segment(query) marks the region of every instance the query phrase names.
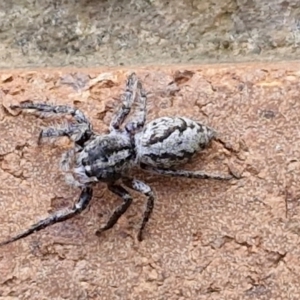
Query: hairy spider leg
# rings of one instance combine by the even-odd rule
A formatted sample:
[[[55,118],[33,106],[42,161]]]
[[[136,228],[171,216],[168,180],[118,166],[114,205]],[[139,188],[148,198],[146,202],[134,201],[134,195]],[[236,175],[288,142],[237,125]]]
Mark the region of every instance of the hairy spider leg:
[[[32,103],[28,101],[22,103],[18,105],[11,105],[11,109],[33,109],[37,111],[41,117],[50,117],[63,114],[70,115],[74,117],[77,123],[69,123],[64,125],[60,128],[50,127],[46,128],[41,131],[38,140],[39,145],[42,138],[47,137],[47,138],[54,137],[67,136],[73,140],[77,145],[82,146],[90,138],[93,133],[92,130],[92,126],[87,118],[82,111],[78,109],[64,105],[53,105],[42,103]]]
[[[132,121],[126,124],[126,130],[132,134],[136,133],[138,131],[144,127],[146,121],[147,107],[147,95],[140,82],[138,82],[137,85],[138,90],[137,93],[137,97],[138,107],[137,111],[134,112],[133,116],[134,121]]]
[[[130,188],[139,192],[143,194],[148,198],[147,200],[146,207],[144,211],[142,222],[140,226],[139,231],[137,237],[139,241],[143,241],[143,232],[145,227],[149,220],[153,210],[154,206],[154,195],[152,190],[150,186],[149,186],[143,182],[135,179],[127,178],[123,180],[124,184]]]
[[[175,170],[158,168],[150,167],[143,164],[141,164],[141,168],[147,171],[163,175],[167,175],[173,177],[182,177],[189,178],[204,179],[225,180],[230,180],[234,178],[232,175],[226,175],[215,173],[206,173],[202,171],[198,171],[180,170]]]
[[[65,171],[69,171],[70,169],[71,163],[73,158],[74,158],[77,148],[76,150],[76,146],[75,148],[70,149],[62,154],[61,160],[60,162],[60,166],[61,170]]]
[[[114,184],[109,184],[108,187],[109,190],[123,199],[123,203],[116,208],[105,225],[103,227],[96,231],[97,236],[101,235],[102,232],[112,228],[116,223],[121,216],[125,213],[131,204],[132,202],[132,198],[131,196],[122,186]]]
[[[112,119],[111,123],[110,124],[110,131],[117,130],[119,130],[125,119],[127,117],[131,110],[132,105],[136,97],[136,93],[138,81],[138,79],[135,73],[133,73],[127,77],[126,88],[125,92],[121,97],[122,101],[122,105],[118,111]]]
[[[32,103],[31,101],[28,101],[21,103],[18,105],[10,105],[11,109],[33,109],[40,113],[41,116],[49,117],[54,116],[58,114],[65,115],[69,115],[73,116],[78,123],[81,123],[90,124],[89,120],[86,117],[83,112],[76,108],[64,105],[54,105],[42,103]]]
[[[75,216],[81,213],[85,209],[86,209],[92,197],[93,191],[91,187],[85,187],[82,191],[78,200],[70,210],[70,208],[58,211],[49,216],[48,218],[44,219],[33,225],[27,230],[5,241],[0,243],[0,246],[2,246],[13,242],[26,237],[34,233],[54,224],[60,222],[62,222]]]
[[[60,162],[60,169],[65,172],[65,180],[67,184],[71,186],[76,187],[82,188],[83,184],[78,181],[74,176],[73,172],[70,170],[74,169],[72,168],[76,162],[76,152],[80,151],[81,149],[82,148],[75,144],[75,147],[63,153]]]
[[[38,144],[40,144],[42,139],[45,138],[53,138],[65,136],[69,137],[70,139],[74,141],[77,146],[83,147],[84,143],[89,140],[91,136],[93,133],[89,126],[85,124],[80,124],[68,123],[66,124],[61,126],[60,128],[56,127],[48,127],[44,129],[42,129],[39,135],[38,140]]]

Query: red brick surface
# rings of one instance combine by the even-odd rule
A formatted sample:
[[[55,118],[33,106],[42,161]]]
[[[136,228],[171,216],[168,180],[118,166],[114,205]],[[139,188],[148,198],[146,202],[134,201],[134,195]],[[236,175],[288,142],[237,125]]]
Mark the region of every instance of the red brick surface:
[[[89,116],[96,130],[100,132],[106,131],[114,109],[118,104],[128,72],[135,70],[149,93],[148,110],[148,121],[159,116],[180,115],[190,117],[215,128],[226,142],[226,146],[216,142],[193,162],[190,168],[227,172],[229,168],[243,177],[239,180],[220,182],[163,177],[140,172],[135,175],[151,185],[156,195],[155,210],[146,230],[144,242],[139,243],[135,239],[144,204],[144,197],[133,192],[135,201],[129,210],[119,221],[116,227],[99,238],[93,234],[107,219],[110,213],[120,201],[101,184],[95,189],[95,196],[90,209],[74,219],[54,226],[0,249],[0,299],[276,299],[300,299],[300,252],[299,243],[300,223],[299,188],[300,174],[299,127],[300,105],[299,97],[300,63],[270,64],[207,66],[177,66],[128,69],[50,69],[0,72],[0,98],[2,106],[0,113],[0,240],[19,232],[56,209],[72,204],[80,192],[67,186],[58,167],[60,156],[70,145],[65,138],[53,144],[36,145],[39,130],[50,122],[28,114],[17,114],[9,110],[10,104],[30,99],[36,101],[49,101],[59,104],[77,105]]]

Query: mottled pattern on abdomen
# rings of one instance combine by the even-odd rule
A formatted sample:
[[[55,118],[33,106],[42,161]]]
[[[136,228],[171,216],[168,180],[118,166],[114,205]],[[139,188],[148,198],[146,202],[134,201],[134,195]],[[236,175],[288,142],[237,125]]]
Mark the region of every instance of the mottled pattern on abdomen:
[[[136,162],[140,164],[144,164],[148,166],[163,168],[174,168],[189,161],[195,154],[205,148],[215,134],[213,130],[190,119],[183,117],[162,117],[152,121],[145,126],[142,132],[136,134],[135,138],[137,157]]]

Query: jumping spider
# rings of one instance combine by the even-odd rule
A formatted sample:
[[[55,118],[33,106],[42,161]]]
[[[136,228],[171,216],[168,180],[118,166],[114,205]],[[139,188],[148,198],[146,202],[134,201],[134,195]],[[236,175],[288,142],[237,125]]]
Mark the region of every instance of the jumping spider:
[[[143,232],[152,212],[154,204],[154,196],[150,187],[143,182],[129,176],[130,170],[136,166],[145,170],[165,175],[174,176],[223,180],[232,180],[232,175],[209,174],[199,171],[176,170],[178,166],[187,162],[198,152],[204,149],[215,136],[215,132],[210,128],[184,117],[163,117],[156,119],[145,125],[147,96],[135,73],[131,73],[127,80],[125,93],[121,96],[122,100],[122,106],[113,118],[110,125],[110,132],[106,134],[98,134],[94,132],[92,126],[86,116],[78,109],[72,107],[61,105],[56,106],[43,103],[34,103],[27,101],[17,105],[12,105],[11,109],[32,110],[41,116],[70,115],[74,118],[76,122],[70,122],[60,127],[49,127],[42,130],[39,136],[38,143],[44,138],[55,138],[63,136],[69,137],[74,143],[74,147],[63,155],[61,162],[61,169],[65,172],[68,183],[80,188],[81,192],[79,198],[72,207],[60,210],[35,224],[23,232],[1,243],[0,246],[16,241],[51,225],[71,218],[86,209],[92,197],[94,185],[98,182],[105,182],[109,190],[123,199],[122,204],[116,208],[105,225],[96,232],[97,235],[113,227],[123,213],[124,214],[132,202],[132,197],[120,184],[142,193],[147,197],[147,203],[137,237],[141,242]],[[135,100],[138,105],[138,109],[133,120],[120,128],[130,111]]]

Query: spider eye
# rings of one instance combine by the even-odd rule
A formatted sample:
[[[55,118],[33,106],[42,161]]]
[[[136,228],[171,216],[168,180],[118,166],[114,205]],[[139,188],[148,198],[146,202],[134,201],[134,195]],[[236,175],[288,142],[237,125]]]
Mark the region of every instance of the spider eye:
[[[100,162],[108,162],[108,158],[105,156],[100,156],[100,158],[98,158],[102,161]]]
[[[90,166],[90,163],[88,159],[86,158],[82,159],[82,162],[81,162],[84,167],[88,166],[89,164]]]

